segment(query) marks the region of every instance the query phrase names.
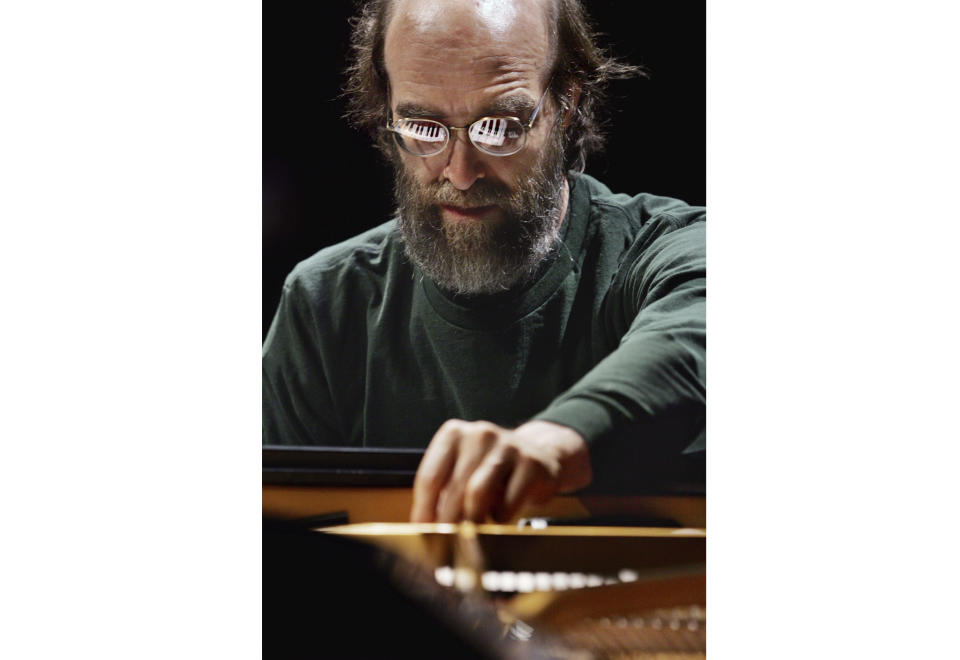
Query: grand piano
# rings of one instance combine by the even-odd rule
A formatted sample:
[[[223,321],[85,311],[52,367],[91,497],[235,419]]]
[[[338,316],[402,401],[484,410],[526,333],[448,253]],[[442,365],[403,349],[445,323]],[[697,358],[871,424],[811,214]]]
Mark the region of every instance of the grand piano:
[[[705,485],[702,455],[676,469],[624,483],[600,483],[586,490],[525,509],[509,524],[408,524],[413,478],[424,450],[263,446],[264,585],[264,657],[340,657],[705,658],[705,554],[706,540]]]

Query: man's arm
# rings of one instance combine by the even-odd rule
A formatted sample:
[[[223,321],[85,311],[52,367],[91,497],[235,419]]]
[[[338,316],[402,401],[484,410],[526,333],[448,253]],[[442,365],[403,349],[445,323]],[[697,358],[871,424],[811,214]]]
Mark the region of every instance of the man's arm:
[[[642,429],[646,436],[638,441],[673,445],[682,450],[701,433],[705,409],[706,291],[705,222],[696,222],[670,231],[668,225],[648,246],[636,245],[629,252],[611,290],[603,315],[604,322],[620,338],[618,347],[535,418],[572,426],[591,442],[625,430]]]
[[[675,230],[665,221],[664,232],[629,250],[605,307],[604,322],[622,337],[617,348],[534,419],[511,431],[486,422],[448,421],[433,438],[416,477],[412,521],[482,520],[488,516],[501,521],[512,517],[526,501],[542,501],[557,493],[580,489],[592,481],[590,446],[596,440],[627,432],[638,437],[615,439],[673,448],[676,453],[702,434],[705,405],[705,256],[704,223],[700,222]]]

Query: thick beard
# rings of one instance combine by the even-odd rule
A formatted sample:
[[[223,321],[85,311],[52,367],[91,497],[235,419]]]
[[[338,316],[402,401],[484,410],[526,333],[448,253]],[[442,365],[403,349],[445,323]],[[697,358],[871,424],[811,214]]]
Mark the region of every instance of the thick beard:
[[[527,283],[553,251],[559,238],[561,197],[564,180],[562,131],[554,131],[555,138],[548,143],[530,173],[522,178],[514,191],[502,183],[483,178],[477,179],[467,191],[459,191],[446,181],[424,185],[415,180],[398,161],[395,165],[395,195],[399,211],[399,226],[408,258],[441,288],[459,295],[493,294]],[[491,224],[482,222],[444,223],[440,207],[444,204],[466,207],[497,205],[503,214],[501,221]]]

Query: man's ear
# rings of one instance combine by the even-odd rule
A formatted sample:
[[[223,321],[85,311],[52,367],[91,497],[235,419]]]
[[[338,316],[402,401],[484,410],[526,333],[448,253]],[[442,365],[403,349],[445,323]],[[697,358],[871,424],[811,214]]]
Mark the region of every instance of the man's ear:
[[[569,128],[577,109],[580,96],[581,88],[579,83],[573,82],[563,100],[563,123],[564,129]]]

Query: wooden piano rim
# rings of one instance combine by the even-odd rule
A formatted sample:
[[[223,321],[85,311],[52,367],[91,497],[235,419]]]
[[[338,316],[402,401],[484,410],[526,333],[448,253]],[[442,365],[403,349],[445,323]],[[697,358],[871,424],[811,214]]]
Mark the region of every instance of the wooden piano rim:
[[[458,535],[469,525],[479,535],[506,536],[566,537],[573,536],[588,536],[593,538],[656,537],[677,537],[706,538],[706,529],[700,528],[624,527],[598,526],[556,526],[537,529],[506,524],[404,523],[387,522],[383,523],[371,522],[325,527],[321,531],[352,536],[376,536],[391,535],[395,536],[428,534],[433,535]]]
[[[409,488],[346,488],[264,485],[262,487],[262,507],[264,515],[291,518],[305,517],[339,511],[348,512],[350,523],[403,522],[408,521],[413,491]],[[517,517],[556,517],[583,518],[592,515],[606,516],[628,514],[641,514],[674,520],[683,527],[706,528],[706,501],[704,496],[669,495],[659,496],[634,496],[568,495],[556,497],[546,504],[528,507]]]

